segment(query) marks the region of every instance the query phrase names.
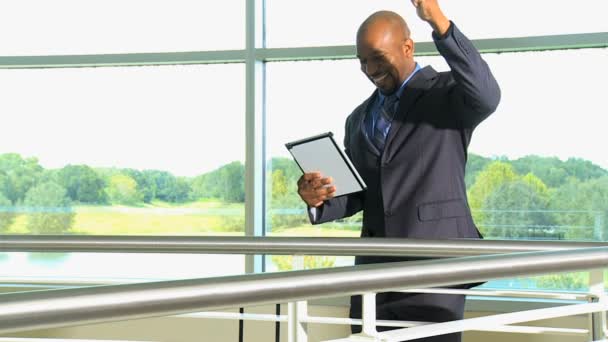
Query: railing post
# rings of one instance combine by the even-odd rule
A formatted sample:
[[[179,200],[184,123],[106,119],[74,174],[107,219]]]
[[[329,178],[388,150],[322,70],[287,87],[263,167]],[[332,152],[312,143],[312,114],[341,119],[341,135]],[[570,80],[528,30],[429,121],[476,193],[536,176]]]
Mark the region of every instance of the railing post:
[[[589,287],[590,293],[594,295],[591,301],[603,302],[607,301],[604,284],[604,269],[592,269],[589,273]],[[595,312],[591,314],[590,326],[590,335],[591,341],[596,341],[603,340],[606,336],[606,311],[601,311],[599,312]]]
[[[302,319],[306,318],[308,314],[307,311],[307,301],[299,301],[297,302],[292,302],[288,303],[288,342],[307,342],[307,323],[302,322]]]
[[[366,293],[362,295],[362,335],[367,336],[377,336],[376,321],[376,293]]]
[[[307,305],[307,301],[299,301],[297,302],[292,302],[288,303],[288,308],[287,312],[288,318],[288,342],[307,342],[307,324],[300,321],[308,316]],[[304,255],[299,255],[297,254],[292,256],[292,270],[305,270]]]

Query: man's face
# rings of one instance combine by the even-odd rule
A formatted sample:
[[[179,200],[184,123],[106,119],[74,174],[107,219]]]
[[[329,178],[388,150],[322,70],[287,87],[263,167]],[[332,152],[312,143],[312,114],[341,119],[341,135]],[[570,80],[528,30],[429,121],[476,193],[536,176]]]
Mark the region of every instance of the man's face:
[[[360,62],[362,71],[379,90],[384,94],[391,94],[397,90],[412,70],[414,64],[413,57],[413,43],[409,38],[405,38],[400,32],[393,32],[385,23],[376,23],[371,25],[357,37],[357,56]]]

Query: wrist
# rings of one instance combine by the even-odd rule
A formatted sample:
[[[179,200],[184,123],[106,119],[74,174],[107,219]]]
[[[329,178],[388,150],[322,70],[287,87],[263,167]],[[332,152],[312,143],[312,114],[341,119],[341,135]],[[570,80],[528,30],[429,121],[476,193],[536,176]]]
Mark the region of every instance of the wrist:
[[[441,12],[439,11],[440,12],[432,16],[431,17],[427,22],[429,23],[433,30],[437,35],[442,36],[446,33],[450,26],[450,22],[448,18]]]

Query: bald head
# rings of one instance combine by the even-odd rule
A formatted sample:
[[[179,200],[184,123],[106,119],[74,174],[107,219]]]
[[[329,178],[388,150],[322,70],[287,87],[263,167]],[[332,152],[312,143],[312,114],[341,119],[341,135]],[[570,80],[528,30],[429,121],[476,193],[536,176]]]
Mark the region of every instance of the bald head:
[[[410,31],[404,19],[396,13],[389,11],[380,11],[372,14],[362,23],[357,32],[357,55],[361,64],[361,69],[383,94],[392,94],[414,70],[415,64],[413,57],[414,45],[410,37]]]
[[[397,13],[390,11],[378,11],[369,16],[360,26],[357,32],[357,39],[370,30],[381,30],[398,36],[402,39],[406,39],[410,38],[410,31],[404,19]]]

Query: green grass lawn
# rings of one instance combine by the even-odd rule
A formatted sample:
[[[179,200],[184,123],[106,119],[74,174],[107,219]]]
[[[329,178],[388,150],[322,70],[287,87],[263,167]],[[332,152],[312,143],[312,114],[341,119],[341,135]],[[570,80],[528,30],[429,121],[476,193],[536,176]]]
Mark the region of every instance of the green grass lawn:
[[[269,233],[268,232],[268,236],[285,236],[294,237],[298,236],[305,237],[359,237],[361,233],[357,230],[347,229],[340,229],[308,225],[306,226],[300,226],[291,228],[287,228],[277,229]]]
[[[97,235],[211,235],[240,236],[244,235],[244,203],[226,203],[218,201],[205,200],[176,205],[171,203],[161,202],[155,202],[134,207],[115,205],[100,206],[82,205],[73,207],[75,214],[73,223],[69,233],[74,234]],[[269,236],[309,236],[332,237],[355,237],[359,235],[359,230],[350,228],[332,228],[326,225],[322,226],[314,226],[307,224],[302,224],[296,227],[284,228],[273,228]],[[14,234],[27,234],[28,214],[19,214],[7,233]]]

